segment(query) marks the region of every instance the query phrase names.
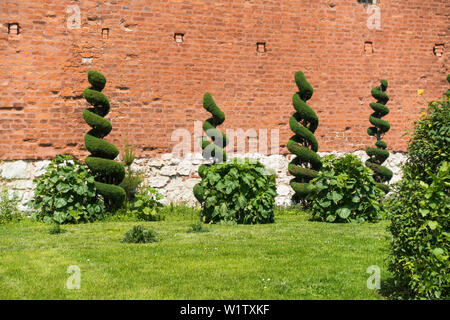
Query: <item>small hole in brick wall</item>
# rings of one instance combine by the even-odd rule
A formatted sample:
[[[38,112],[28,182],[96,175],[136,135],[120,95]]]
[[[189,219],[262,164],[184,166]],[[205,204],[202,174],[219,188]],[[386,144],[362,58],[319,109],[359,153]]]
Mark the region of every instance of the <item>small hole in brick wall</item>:
[[[370,41],[366,41],[364,44],[364,53],[367,55],[371,55],[373,52],[373,43]]]
[[[109,35],[109,28],[102,28],[102,38],[104,39],[108,39]]]
[[[8,34],[13,35],[19,35],[20,31],[20,27],[18,23],[8,23]]]
[[[257,52],[260,53],[265,53],[266,51],[266,43],[264,42],[258,42],[257,45]]]
[[[377,4],[378,1],[376,0],[357,0],[358,3],[363,4]]]
[[[433,47],[433,52],[435,56],[440,57],[444,54],[444,46],[445,48],[444,44],[435,44],[434,49]]]
[[[175,42],[180,43],[182,43],[184,40],[184,34],[182,33],[175,33],[174,36]]]

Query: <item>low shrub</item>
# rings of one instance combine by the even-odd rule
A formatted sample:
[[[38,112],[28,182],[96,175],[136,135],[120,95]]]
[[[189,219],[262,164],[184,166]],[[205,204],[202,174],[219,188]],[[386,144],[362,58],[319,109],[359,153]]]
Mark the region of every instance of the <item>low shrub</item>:
[[[22,216],[18,208],[18,204],[19,202],[17,194],[9,192],[8,188],[6,186],[0,185],[0,224],[5,224],[11,222],[17,222],[21,220]]]
[[[353,155],[349,154],[341,158],[336,158],[332,155],[324,157],[322,170],[316,178],[311,181],[315,186],[313,194],[310,196],[311,202],[311,209],[313,220],[331,222],[363,222],[367,221],[374,222],[380,220],[384,214],[383,208],[380,201],[384,193],[377,185],[372,175],[372,170],[364,165],[360,159]]]
[[[395,191],[390,199],[392,204],[389,209],[391,224],[388,228],[392,235],[389,269],[393,273],[395,286],[399,292],[406,293],[406,298],[442,299],[450,299],[450,265],[449,261],[450,243],[450,168],[449,162],[443,162],[437,174],[428,171],[430,182],[418,181],[415,176],[411,175],[411,171],[405,170],[406,175],[401,183],[397,185]]]
[[[241,224],[274,223],[274,201],[277,194],[276,187],[275,174],[266,169],[260,162],[254,161],[247,159],[243,161],[238,159],[234,159],[228,162],[205,166],[202,173],[203,178],[199,186],[202,191],[202,197],[201,202],[202,208],[200,215],[204,223],[231,222]]]
[[[153,229],[145,228],[141,225],[138,225],[133,227],[133,228],[126,232],[122,240],[123,243],[145,243],[158,242],[159,240],[157,232]]]
[[[135,196],[135,200],[129,204],[129,210],[130,214],[136,216],[139,220],[148,221],[157,221],[164,220],[164,214],[160,213],[160,208],[164,206],[159,202],[163,197],[156,189],[146,186],[139,191]]]
[[[191,223],[190,230],[189,228],[188,232],[193,233],[200,233],[209,232],[209,229],[205,227],[203,223],[200,221],[197,222],[192,224]]]
[[[60,234],[66,232],[66,230],[62,229],[60,225],[61,224],[55,223],[49,228],[49,234]]]
[[[48,166],[44,175],[34,181],[36,187],[34,193],[34,197],[30,202],[30,206],[36,210],[35,215],[35,219],[47,222],[55,222],[59,224],[86,222],[102,219],[106,210],[103,201],[97,194],[94,178],[88,170],[82,163],[70,156],[66,156],[58,155]]]

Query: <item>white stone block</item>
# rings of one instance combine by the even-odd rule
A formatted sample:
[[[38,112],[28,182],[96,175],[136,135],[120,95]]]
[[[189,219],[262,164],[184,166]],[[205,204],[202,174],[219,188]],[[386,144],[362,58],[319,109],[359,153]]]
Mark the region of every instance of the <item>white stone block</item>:
[[[177,172],[179,175],[188,176],[190,175],[192,168],[192,166],[191,161],[187,160],[184,160],[180,162],[180,163],[177,167]]]
[[[154,188],[162,188],[165,186],[166,186],[170,179],[168,178],[170,177],[156,176],[158,177],[154,177],[149,181],[149,185]]]
[[[160,169],[160,174],[164,176],[175,176],[176,174],[176,167],[170,166],[166,165],[168,166],[163,166],[161,170]]]
[[[21,160],[17,160],[19,161],[13,161],[4,163],[2,167],[2,178],[7,179],[24,179],[31,178],[31,174],[26,161]]]
[[[170,153],[166,153],[162,155],[161,158],[163,161],[170,160],[172,159],[173,155]]]
[[[52,161],[46,160],[41,160],[43,161],[38,161],[34,163],[34,167],[33,174],[34,177],[41,177],[45,172],[47,167],[50,163]]]
[[[161,168],[163,166],[164,162],[161,158],[153,158],[149,160],[147,164],[148,166],[153,167]]]
[[[290,186],[284,185],[279,185],[277,188],[277,194],[280,196],[287,196],[291,193],[292,189],[291,190]]]
[[[18,190],[29,190],[33,188],[33,181],[31,180],[15,180],[11,185],[12,188]]]

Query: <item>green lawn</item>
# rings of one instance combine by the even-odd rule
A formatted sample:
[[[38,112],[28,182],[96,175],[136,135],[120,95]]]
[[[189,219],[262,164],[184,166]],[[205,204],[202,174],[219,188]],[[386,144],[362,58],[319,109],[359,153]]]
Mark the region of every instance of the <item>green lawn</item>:
[[[194,220],[194,214],[172,215],[162,222],[100,222],[88,224],[63,226],[67,233],[50,235],[48,225],[30,221],[0,226],[0,299],[378,299],[382,298],[377,291],[367,289],[366,281],[369,276],[366,272],[367,266],[378,265],[381,269],[381,279],[387,279],[386,260],[389,240],[385,222],[374,224],[334,224],[311,222],[305,213],[294,214],[277,210],[276,223],[268,225],[226,226],[218,225],[209,226],[210,232],[202,233],[188,233],[189,226]],[[160,234],[161,242],[149,244],[125,244],[120,242],[124,233],[137,223],[153,228]],[[78,265],[81,270],[81,290],[66,290],[67,270],[69,265]]]

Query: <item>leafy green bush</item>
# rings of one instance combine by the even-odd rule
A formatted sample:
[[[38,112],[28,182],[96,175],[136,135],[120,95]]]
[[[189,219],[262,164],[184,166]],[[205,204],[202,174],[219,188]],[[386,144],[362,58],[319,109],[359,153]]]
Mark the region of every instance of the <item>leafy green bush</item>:
[[[133,228],[126,232],[122,240],[123,243],[146,243],[157,242],[159,241],[157,232],[153,229],[145,228],[141,225],[138,225],[133,227]]]
[[[423,113],[422,118],[415,123],[415,128],[408,146],[408,159],[402,168],[403,178],[395,187],[394,191],[389,200],[389,208],[391,223],[389,230],[392,234],[392,239],[389,268],[393,273],[396,292],[408,298],[425,299],[450,299],[449,262],[450,230],[449,225],[450,219],[450,175],[448,162],[450,146],[450,102],[449,97],[445,97],[438,101],[429,102],[427,113]]]
[[[205,223],[216,223],[220,221],[230,221],[241,224],[274,223],[274,200],[277,194],[276,189],[275,174],[269,171],[260,163],[256,161],[234,159],[229,162],[216,164],[209,166],[205,166],[202,173],[203,179],[199,184],[202,196],[201,200],[202,208],[200,215]]]
[[[384,194],[382,190],[378,188],[376,183],[372,175],[372,170],[364,165],[360,159],[353,155],[348,154],[344,157],[336,159],[333,155],[324,157],[322,169],[317,178],[311,180],[315,185],[315,190],[311,197],[311,211],[314,220],[333,222],[362,222],[366,221],[375,222],[383,217],[383,208],[379,201]]]
[[[140,220],[149,221],[157,221],[164,220],[164,214],[160,213],[160,208],[164,206],[159,201],[164,197],[155,189],[148,186],[141,189],[135,196],[134,202],[130,203],[129,212],[134,215]]]
[[[426,172],[430,170],[436,173],[436,169],[439,168],[442,162],[450,158],[450,99],[444,97],[442,100],[430,102],[427,110],[421,119],[415,122],[415,128],[408,146],[408,158],[404,170],[411,171],[411,175],[415,176],[417,180],[421,180],[425,181],[431,178]]]
[[[401,184],[397,185],[393,197],[395,201],[390,200],[394,205],[390,207],[391,224],[388,229],[393,235],[391,249],[389,269],[394,275],[395,284],[400,292],[406,292],[406,298],[445,299],[450,299],[450,266],[449,262],[450,240],[450,168],[449,162],[443,162],[437,174],[428,171],[430,182],[418,181],[411,171],[405,170],[406,175]]]
[[[18,208],[18,196],[14,193],[10,194],[6,186],[0,185],[0,224],[5,224],[11,222],[16,222],[21,220],[22,216]]]
[[[30,202],[31,207],[37,210],[34,217],[45,222],[55,222],[59,224],[85,222],[97,220],[103,217],[105,210],[103,202],[97,194],[94,178],[83,164],[69,156],[58,155],[48,166],[44,175],[34,181],[36,187],[34,193],[34,197]]]

